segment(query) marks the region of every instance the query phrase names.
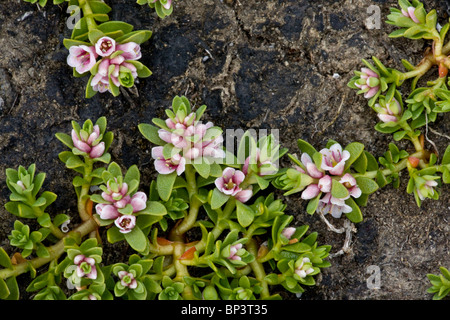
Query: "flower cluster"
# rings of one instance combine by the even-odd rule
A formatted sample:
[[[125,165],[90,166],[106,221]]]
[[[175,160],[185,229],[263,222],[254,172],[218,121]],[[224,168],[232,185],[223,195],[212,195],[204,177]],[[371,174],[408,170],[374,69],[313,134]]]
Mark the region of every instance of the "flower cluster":
[[[81,254],[74,257],[74,263],[76,266],[76,273],[77,277],[81,278],[86,277],[86,278],[95,280],[97,277],[96,261],[92,258],[85,256]]]
[[[101,196],[106,203],[100,203],[96,205],[96,211],[100,216],[101,219],[106,220],[114,220],[115,225],[118,227],[121,233],[129,233],[136,226],[136,216],[131,214],[141,211],[146,208],[147,197],[144,192],[136,192],[132,197],[128,192],[128,186],[126,182],[119,183],[115,177],[114,181],[108,181],[106,189],[102,186],[103,190]],[[130,209],[128,212],[123,211],[128,205]]]
[[[133,86],[134,82],[138,75],[136,66],[132,62],[141,58],[141,52],[140,45],[134,42],[119,44],[111,37],[103,36],[92,46],[81,45],[69,47],[69,55],[67,58],[68,65],[74,68],[80,75],[90,71],[94,76],[89,83],[94,91],[103,93],[107,91],[111,92],[111,85],[118,87],[123,86],[128,88]]]
[[[386,102],[384,99],[380,99],[379,102],[372,108],[378,113],[377,115],[380,120],[385,123],[394,122],[398,122],[399,118],[399,117],[402,113],[402,108],[401,104],[397,99],[393,98],[390,102]]]
[[[364,97],[368,99],[372,98],[377,94],[380,89],[380,83],[379,78],[380,78],[378,74],[372,70],[368,68],[362,68],[360,72],[355,71],[356,74],[359,75],[359,80],[355,81],[355,85],[361,90],[357,93],[364,93]]]
[[[152,148],[152,156],[155,161],[155,168],[159,174],[169,174],[176,171],[177,175],[181,175],[185,170],[185,164],[190,163],[202,162],[204,158],[214,160],[224,158],[225,154],[222,148],[223,140],[222,131],[214,126],[212,122],[208,122],[204,124],[199,121],[199,116],[194,112],[190,112],[189,108],[184,107],[173,111],[176,113],[168,112],[170,116],[161,127],[157,133],[164,146],[159,146]]]
[[[320,200],[317,210],[325,214],[329,213],[336,218],[340,218],[343,213],[350,213],[353,209],[344,202],[350,197],[357,198],[361,196],[361,189],[357,186],[356,179],[349,173],[344,174],[345,161],[350,158],[350,153],[346,150],[342,150],[341,144],[335,143],[329,149],[325,148],[319,151],[322,157],[320,169],[318,168],[307,153],[302,153],[301,160],[303,167],[297,166],[297,170],[314,178],[317,182],[309,185],[301,194],[301,198],[307,200],[317,197],[321,193],[325,194]],[[332,195],[332,189],[333,177],[348,190],[347,195],[341,198]]]
[[[73,144],[75,148],[84,153],[88,154],[90,158],[98,158],[102,156],[105,151],[105,142],[102,141],[103,136],[100,132],[100,128],[99,125],[95,125],[87,130],[82,129],[77,132],[75,129],[72,129],[71,135]]]
[[[312,273],[315,271],[309,258],[305,257],[304,258],[298,259],[295,264],[295,273],[298,277],[303,278]]]

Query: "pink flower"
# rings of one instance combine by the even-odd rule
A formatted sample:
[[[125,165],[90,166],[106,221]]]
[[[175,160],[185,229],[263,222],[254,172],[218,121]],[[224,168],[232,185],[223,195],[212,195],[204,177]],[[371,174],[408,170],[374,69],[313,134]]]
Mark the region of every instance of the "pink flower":
[[[99,91],[97,92],[103,93],[107,91],[111,92],[110,86],[109,84],[109,80],[108,76],[101,76],[98,72],[93,78],[91,81],[91,85],[94,91]]]
[[[318,184],[311,184],[302,192],[301,197],[302,199],[307,200],[314,198],[321,192],[327,193],[331,191],[332,179],[330,176],[327,175],[318,180]]]
[[[343,199],[336,198],[331,195],[331,193],[327,193],[323,198],[319,200],[319,204],[317,210],[317,211],[323,213],[321,214],[325,214],[329,213],[335,218],[340,218],[343,212],[344,213],[350,213],[352,210],[352,208],[346,204],[345,205],[345,200]]]
[[[364,97],[368,99],[371,98],[376,95],[380,88],[379,75],[370,69],[368,68],[362,68],[361,71],[360,79],[354,83],[356,86],[361,89],[361,92],[365,92]]]
[[[97,271],[95,265],[95,260],[92,258],[86,257],[83,255],[78,255],[74,257],[74,262],[77,267],[76,270],[78,278],[79,277],[86,277],[90,279],[96,279],[97,277]]]
[[[385,105],[385,107],[384,107],[377,103],[374,107],[374,110],[378,112],[377,116],[378,116],[381,121],[385,123],[392,122],[396,122],[398,121],[398,117],[396,117],[402,113],[402,108],[400,103],[394,98],[393,99],[393,100]]]
[[[103,155],[105,148],[105,143],[99,141],[100,129],[98,125],[94,125],[92,133],[86,133],[90,135],[88,136],[77,133],[73,128],[71,134],[74,147],[81,151],[86,153],[92,158],[97,158]]]
[[[109,56],[116,51],[116,43],[114,39],[104,36],[106,37],[102,37],[96,42],[95,46],[95,50],[96,52],[99,56],[105,57]]]
[[[343,151],[340,144],[336,143],[330,147],[330,149],[323,148],[320,152],[322,155],[322,160],[321,169],[328,171],[331,175],[342,175],[345,165],[345,161],[350,158],[350,153],[346,150]]]
[[[282,232],[280,233],[289,240],[292,237],[296,230],[296,228],[292,227],[287,227],[289,228],[284,228]]]
[[[118,217],[114,222],[117,227],[118,227],[120,232],[124,234],[131,232],[134,227],[135,227],[136,223],[136,216],[132,215],[123,215],[119,217]]]
[[[301,156],[301,162],[306,170],[299,170],[300,169],[302,168],[298,167],[297,166],[297,170],[301,171],[300,172],[308,174],[310,177],[319,179],[323,177],[324,173],[318,169],[316,165],[314,163],[311,158],[307,153],[303,153]]]
[[[101,203],[96,205],[95,209],[96,209],[97,214],[99,214],[101,219],[106,220],[113,220],[119,217],[121,215],[120,214],[115,206],[110,204],[103,204]]]
[[[299,265],[297,267],[296,265],[295,274],[297,275],[301,278],[304,278],[309,274],[315,271],[314,270],[312,267],[312,263],[311,263],[309,258],[306,257],[301,260],[295,263]]]
[[[238,243],[238,244],[230,246],[230,254],[228,258],[228,259],[233,260],[241,260],[241,257],[238,255],[238,251],[242,249],[243,245],[240,243]]]
[[[146,208],[147,197],[145,193],[143,192],[136,192],[131,198],[130,203],[133,208],[133,213],[135,213],[141,211]]]
[[[185,170],[185,166],[186,162],[185,158],[178,154],[173,155],[171,158],[167,159],[164,156],[163,152],[163,148],[164,147],[161,146],[152,148],[152,158],[155,159],[155,168],[159,173],[164,174],[168,174],[176,171],[177,175],[181,175]]]
[[[227,167],[223,172],[222,177],[216,178],[215,183],[216,187],[223,193],[234,197],[240,202],[244,203],[250,199],[252,195],[252,188],[250,187],[244,190],[239,185],[244,181],[245,177],[244,173],[240,170],[236,170],[233,168]]]
[[[115,49],[123,51],[125,52],[120,55],[123,56],[124,60],[137,60],[141,58],[142,57],[140,45],[134,42],[128,42],[130,43],[122,44],[118,44]]]
[[[138,77],[137,68],[132,64],[126,61],[124,54],[115,57],[111,59],[108,57],[104,57],[99,64],[98,70],[97,72],[91,81],[91,85],[95,91],[98,91],[102,93],[107,91],[111,92],[110,85],[110,79],[114,85],[118,87],[121,85],[119,78],[121,72],[125,72],[127,68],[131,73],[134,80]],[[110,67],[113,66],[111,73],[110,72]]]
[[[90,47],[83,45],[78,46],[71,46],[69,49],[69,54],[67,58],[67,62],[69,66],[74,67],[77,72],[81,74],[89,71],[96,63],[97,54],[94,50],[94,47]]]
[[[172,1],[173,0],[166,0],[166,1],[165,5],[163,2],[162,4],[164,8],[168,10],[169,9],[170,9]]]
[[[166,142],[172,144],[177,148],[182,149],[183,153],[183,157],[187,160],[191,160],[196,159],[201,156],[216,158],[221,158],[225,157],[225,153],[222,149],[223,138],[221,134],[220,135],[206,134],[209,129],[214,130],[212,121],[205,124],[195,122],[195,113],[192,113],[186,116],[178,115],[174,118],[170,118],[166,120],[167,129],[159,129],[158,134],[161,139]]]
[[[420,188],[416,187],[415,191],[416,191],[419,198],[419,199],[423,201],[425,198],[433,196],[435,192],[434,187],[438,186],[438,184],[436,181],[432,180],[426,180],[426,181]]]
[[[118,272],[118,276],[123,287],[128,287],[131,289],[136,289],[137,287],[137,282],[133,274],[123,270]]]
[[[159,129],[158,133],[161,139],[168,143],[172,143],[175,147],[188,150],[194,146],[194,144],[198,144],[205,135],[207,129],[214,125],[210,122],[203,124],[200,123],[194,124],[195,114],[191,113],[191,114],[180,121],[178,117],[173,120],[169,118],[165,121],[170,131],[163,129]],[[195,154],[200,154],[200,152],[196,152]],[[194,147],[196,148],[199,146],[197,145]]]
[[[406,17],[410,18],[416,23],[420,23],[420,22],[416,16],[415,13],[415,7],[411,7],[413,6],[407,8],[407,11],[406,11],[403,9],[401,9],[402,14]]]
[[[355,198],[359,198],[360,197],[362,193],[360,188],[357,185],[356,179],[351,175],[351,174],[347,173],[340,179],[340,183],[344,185],[348,190],[349,192],[349,196],[351,196]]]

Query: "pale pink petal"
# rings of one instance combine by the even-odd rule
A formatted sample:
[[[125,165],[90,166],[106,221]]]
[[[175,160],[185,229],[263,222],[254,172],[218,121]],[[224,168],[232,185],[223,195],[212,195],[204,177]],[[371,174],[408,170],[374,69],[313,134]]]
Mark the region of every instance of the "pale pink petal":
[[[130,202],[133,208],[133,212],[138,212],[146,208],[146,204],[147,198],[146,194],[143,192],[136,192],[131,199],[131,202]]]
[[[292,239],[291,238],[295,232],[296,230],[297,229],[293,227],[289,227],[284,229],[282,229],[284,230],[280,233],[288,239]]]
[[[242,172],[246,175],[248,174],[248,169],[250,160],[250,156],[248,157],[247,157],[242,168]]]
[[[420,22],[416,16],[415,13],[415,7],[408,7],[408,13],[410,18],[416,23],[420,23]]]
[[[122,195],[126,195],[128,191],[128,184],[124,182],[123,181],[122,186],[120,190],[120,192]]]
[[[378,78],[379,77],[378,74],[371,70],[372,69],[366,68],[361,68],[361,71],[366,74],[366,75],[370,77],[374,77]]]
[[[236,170],[234,168],[228,167],[224,169],[222,175],[223,179],[226,181],[230,180],[234,175]]]
[[[75,256],[74,260],[74,264],[78,265],[84,260],[85,256],[83,255],[79,255]]]
[[[356,180],[351,174],[347,173],[338,181],[342,184],[348,183],[351,186],[355,186],[356,184]]]
[[[224,185],[225,183],[223,178],[221,177],[220,177],[216,179],[215,182],[216,187],[221,191],[224,190]]]
[[[392,122],[396,122],[398,121],[397,117],[393,115],[383,114],[377,114],[378,118],[383,122],[385,123]]]
[[[100,142],[99,144],[92,148],[91,152],[89,154],[91,159],[97,158],[102,156],[105,150],[105,144],[104,142]]]
[[[78,149],[83,152],[88,153],[91,151],[91,147],[86,143],[82,141],[77,139],[78,140],[73,141],[74,145],[74,147]]]
[[[361,196],[362,192],[360,188],[356,186],[354,187],[349,190],[350,196],[354,197],[355,198],[359,198]]]
[[[251,187],[250,189],[246,189],[239,192],[234,196],[236,200],[237,200],[243,203],[247,202],[252,196],[253,194]]]
[[[173,129],[175,129],[175,124],[172,119],[169,118],[165,120],[166,124],[168,127],[168,128]]]
[[[234,183],[239,186],[244,180],[245,179],[245,175],[242,171],[238,170],[236,170],[234,174],[233,179]]]
[[[302,192],[301,197],[302,199],[307,200],[314,198],[320,193],[320,190],[317,184],[311,184]]]
[[[119,55],[115,57],[111,59],[110,58],[110,62],[111,64],[120,65],[125,61],[125,58],[121,55]]]
[[[164,159],[163,152],[163,147],[161,146],[157,146],[159,147],[153,147],[151,151],[152,157],[154,159]]]
[[[177,175],[181,175],[185,170],[186,159],[184,158],[185,157],[181,158],[176,170],[177,171]]]
[[[168,131],[163,129],[159,129],[158,132],[159,137],[164,141],[168,143],[171,143],[172,141],[172,133]]]
[[[346,162],[342,161],[339,163],[331,169],[329,169],[329,173],[333,175],[337,175],[338,176],[342,175],[343,171],[344,171],[345,163]]]
[[[168,10],[169,8],[170,10],[172,0],[167,0],[167,3],[162,5],[164,6],[163,7]]]
[[[171,173],[176,170],[170,166],[167,165],[166,161],[162,160],[155,160],[154,164],[155,166],[156,171],[161,174],[167,174]]]
[[[321,192],[327,193],[331,191],[332,182],[332,178],[330,176],[326,175],[319,180],[318,185],[319,188]]]
[[[377,87],[373,87],[368,90],[370,91],[367,91],[364,95],[364,97],[368,99],[373,97],[374,96],[375,96],[379,89],[379,86],[375,86]]]
[[[133,279],[129,285],[127,286],[131,289],[136,289],[137,287],[137,283],[136,279]]]
[[[98,74],[99,74],[104,77],[109,75],[108,74],[110,64],[110,60],[108,58],[104,58],[100,63],[98,69]]]
[[[116,208],[112,205],[104,204],[97,204],[96,207],[96,211],[100,216],[101,219],[106,220],[116,219],[120,215]]]
[[[78,277],[80,278],[84,276],[85,275],[84,271],[79,267],[81,266],[77,266],[76,271]]]
[[[306,168],[309,175],[314,178],[319,178],[323,177],[324,174],[320,171],[317,168],[315,164],[311,162],[312,163],[307,163]]]
[[[95,266],[92,266],[91,268],[91,272],[85,276],[87,276],[87,278],[92,279],[96,279],[97,277],[97,270]]]

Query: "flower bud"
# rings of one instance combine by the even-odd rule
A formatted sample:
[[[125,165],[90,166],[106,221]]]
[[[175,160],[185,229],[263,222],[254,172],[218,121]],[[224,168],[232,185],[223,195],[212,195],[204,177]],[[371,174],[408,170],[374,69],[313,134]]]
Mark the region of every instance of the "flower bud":
[[[368,99],[371,98],[376,95],[380,88],[379,74],[368,68],[362,68],[360,72],[360,78],[355,82],[355,86],[361,89],[359,93],[364,93],[364,97]]]

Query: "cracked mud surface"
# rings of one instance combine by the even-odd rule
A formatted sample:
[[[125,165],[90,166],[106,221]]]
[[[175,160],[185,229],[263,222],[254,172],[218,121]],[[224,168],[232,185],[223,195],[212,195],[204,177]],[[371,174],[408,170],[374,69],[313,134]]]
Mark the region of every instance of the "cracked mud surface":
[[[6,239],[13,226],[14,217],[3,208],[9,196],[5,182],[5,168],[36,163],[38,170],[48,173],[43,189],[58,193],[58,199],[49,209],[49,214],[68,213],[77,223],[75,197],[71,182],[73,176],[58,159],[58,153],[66,149],[54,136],[56,132],[69,132],[72,119],[79,122],[104,116],[108,118],[108,129],[114,131],[115,139],[111,151],[114,160],[125,168],[137,163],[141,171],[143,188],[155,175],[147,142],[140,134],[136,125],[162,115],[175,95],[185,95],[196,105],[204,104],[208,106],[206,118],[225,129],[251,128],[278,129],[282,145],[297,153],[296,139],[301,138],[318,148],[324,147],[328,139],[338,140],[343,146],[355,140],[364,143],[368,151],[378,157],[386,151],[392,137],[375,132],[376,116],[367,106],[365,100],[345,85],[360,66],[362,58],[378,57],[385,65],[402,70],[400,59],[405,58],[417,65],[428,43],[386,37],[394,29],[384,22],[390,6],[396,5],[396,1],[270,0],[198,0],[194,6],[188,1],[178,0],[173,15],[161,21],[149,8],[123,0],[109,0],[111,20],[121,20],[133,24],[136,29],[149,29],[154,32],[150,41],[144,44],[142,61],[154,74],[136,85],[137,93],[129,91],[114,99],[110,94],[97,95],[88,101],[83,97],[87,78],[75,78],[66,63],[67,51],[62,44],[63,38],[71,35],[65,24],[67,18],[66,7],[50,5],[39,11],[36,6],[16,1],[0,4],[0,47],[4,48],[0,66],[0,161],[0,245],[12,252]],[[349,252],[330,259],[332,265],[317,278],[318,286],[307,289],[300,299],[429,299],[427,273],[438,273],[439,266],[450,267],[449,237],[450,189],[444,184],[439,201],[426,200],[418,209],[412,195],[406,194],[406,175],[398,189],[388,185],[371,196],[367,207],[363,208],[364,221],[356,226]],[[305,212],[306,203],[294,195],[286,198],[288,213],[295,215],[297,225],[308,224],[311,231],[319,231],[319,244],[333,245],[332,253],[339,251],[344,241],[344,235],[330,232],[317,215],[310,216]],[[449,114],[439,116],[428,135],[442,153],[449,143],[448,139],[438,133],[450,136]],[[368,29],[366,23],[369,5],[379,6],[381,14],[381,29]],[[436,8],[441,22],[449,18],[445,1],[424,1],[426,9]],[[368,289],[369,266],[380,267],[380,289]],[[126,246],[107,246],[106,263],[126,254]],[[343,220],[329,219],[337,227],[342,227]],[[25,285],[30,277],[24,274],[21,278]],[[409,93],[406,85],[401,88],[404,95]],[[401,148],[411,148],[407,143],[401,143]],[[21,298],[30,298],[24,291]],[[285,158],[283,165],[291,165]]]

